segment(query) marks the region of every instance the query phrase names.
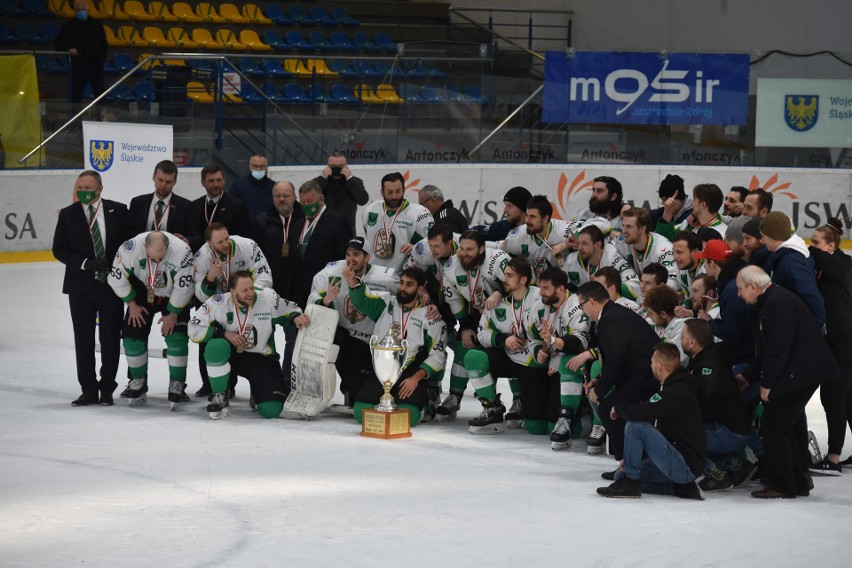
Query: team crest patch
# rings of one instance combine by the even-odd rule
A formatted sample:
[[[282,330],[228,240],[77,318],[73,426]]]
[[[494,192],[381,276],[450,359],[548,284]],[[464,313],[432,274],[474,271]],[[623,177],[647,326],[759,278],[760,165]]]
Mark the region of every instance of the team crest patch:
[[[123,245],[123,249],[128,252],[132,252],[134,250],[135,246],[135,239],[131,239],[126,241]]]
[[[200,258],[202,254],[202,250],[200,248],[194,255],[193,259],[198,259]]]
[[[233,312],[227,312],[226,317],[227,324],[232,324],[234,319],[234,315]]]
[[[497,319],[497,320],[501,322],[506,321],[506,309],[504,308],[496,308],[495,311],[495,315]]]
[[[249,350],[254,348],[257,344],[257,334],[255,329],[253,325],[247,324],[243,331],[242,336],[246,341],[245,349]]]
[[[661,398],[658,393],[656,393],[650,398],[650,402],[653,403],[659,402],[661,399]]]
[[[457,275],[456,278],[457,284],[460,286],[468,286],[468,279],[467,275],[463,274],[461,275]]]
[[[529,245],[525,244],[521,244],[521,256],[525,258],[529,257]]]
[[[93,169],[99,172],[107,171],[113,163],[114,153],[114,142],[107,140],[91,140],[89,148],[89,160]]]
[[[786,124],[793,130],[799,132],[804,132],[813,128],[817,122],[818,118],[819,104],[819,96],[815,95],[785,95],[784,116]]]
[[[572,284],[579,285],[580,283],[579,276],[579,272],[569,271],[567,275],[569,279]]]
[[[350,324],[354,325],[365,318],[364,314],[358,310],[351,304],[349,296],[346,296],[344,303],[344,316],[350,323]]]
[[[224,298],[223,298],[222,294],[216,294],[211,298],[209,299],[215,303],[220,304],[222,303]]]
[[[712,369],[710,368],[705,368],[707,367],[703,368],[702,369],[702,375],[704,376],[708,376],[712,374]]]
[[[425,247],[424,243],[421,241],[415,245],[415,253],[418,255],[422,256],[425,252]]]
[[[378,213],[368,213],[368,226],[375,226],[377,222],[378,218]]]

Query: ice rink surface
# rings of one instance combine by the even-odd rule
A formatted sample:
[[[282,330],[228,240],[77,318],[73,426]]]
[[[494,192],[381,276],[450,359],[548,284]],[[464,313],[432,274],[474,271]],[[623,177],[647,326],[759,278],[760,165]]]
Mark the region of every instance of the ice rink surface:
[[[600,473],[616,466],[611,458],[587,455],[582,440],[568,451],[552,452],[547,437],[534,437],[521,430],[497,436],[470,436],[466,420],[480,412],[479,404],[467,393],[457,422],[417,426],[411,439],[388,441],[361,438],[354,420],[326,415],[311,421],[263,420],[249,412],[247,382],[241,380],[227,420],[210,421],[199,398],[170,413],[167,400],[167,365],[164,359],[151,359],[148,406],[130,409],[121,398],[114,407],[71,407],[70,402],[79,395],[67,298],[61,294],[62,264],[1,265],[0,338],[0,567],[122,566],[449,567],[588,567],[807,566],[814,562],[846,566],[852,529],[852,470],[840,478],[815,478],[816,487],[809,498],[780,501],[753,500],[747,493],[760,485],[709,495],[704,503],[647,495],[638,500],[610,500],[595,495]],[[808,407],[811,426],[825,449],[825,417],[816,396]],[[190,346],[188,391],[199,388],[196,346]],[[125,361],[119,368],[119,391],[124,387]],[[498,386],[510,400],[506,383]]]

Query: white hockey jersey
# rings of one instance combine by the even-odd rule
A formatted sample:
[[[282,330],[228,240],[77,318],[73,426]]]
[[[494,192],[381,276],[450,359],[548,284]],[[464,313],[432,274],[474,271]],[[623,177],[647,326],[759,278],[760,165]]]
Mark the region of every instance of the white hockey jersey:
[[[634,301],[629,299],[622,296],[619,296],[615,301],[615,303],[621,305],[630,309],[636,313],[642,315],[642,311],[640,306]]]
[[[155,297],[169,298],[167,310],[173,313],[180,313],[189,303],[192,297],[194,288],[193,277],[193,256],[190,247],[182,240],[168,232],[162,232],[168,238],[169,244],[164,257],[159,263],[150,262],[145,249],[145,240],[150,232],[144,232],[127,241],[118,249],[108,281],[115,293],[126,303],[136,299],[136,293],[131,284],[131,279],[137,279],[146,287],[152,287]]]
[[[426,238],[429,228],[433,225],[433,217],[423,206],[404,200],[400,208],[395,212],[388,212],[384,200],[378,200],[369,204],[363,213],[363,226],[365,233],[365,248],[371,255],[373,264],[389,267],[397,271],[401,270],[408,256],[400,252],[400,248],[406,244],[415,244],[422,239]]]
[[[634,300],[640,295],[640,283],[637,275],[624,258],[617,251],[614,245],[610,243],[604,243],[600,266],[587,265],[580,257],[578,250],[569,254],[564,265],[564,270],[567,274],[569,280],[573,285],[578,286],[590,281],[599,268],[611,266],[618,270],[622,278],[621,295]]]
[[[557,308],[547,305],[540,299],[532,314],[534,318],[532,327],[535,339],[541,340],[541,331],[548,328],[550,333],[561,338],[572,336],[578,339],[582,347],[575,352],[565,350],[550,357],[549,367],[551,371],[558,372],[560,361],[563,357],[569,359],[575,355],[587,349],[589,341],[590,323],[588,318],[583,312],[579,304],[579,296],[566,291],[566,300]],[[544,349],[550,349],[545,344]]]
[[[436,260],[433,256],[427,238],[418,241],[414,246],[409,257],[404,264],[405,267],[413,266],[417,266],[433,276],[440,282],[443,270],[451,257],[457,252],[460,235],[454,233],[451,245],[452,249],[451,256],[445,259],[440,259]]]
[[[697,277],[706,273],[706,268],[703,259],[698,259],[698,266],[694,269],[690,269],[684,270],[678,269],[677,278],[678,287],[675,291],[680,291],[685,297],[684,305],[691,307],[691,302],[689,299],[692,284]]]
[[[654,326],[655,331],[662,341],[674,344],[678,349],[680,353],[681,365],[686,366],[689,359],[684,352],[681,343],[681,338],[685,322],[687,321],[687,318],[673,318],[666,327]]]
[[[465,270],[462,266],[457,255],[453,255],[447,261],[443,271],[442,291],[447,302],[454,315],[458,318],[463,317],[468,314],[470,306],[481,313],[485,307],[485,301],[494,291],[502,291],[502,284],[505,268],[510,259],[509,255],[501,250],[486,248],[483,264],[470,271]]]
[[[513,256],[520,256],[528,260],[532,267],[533,273],[533,285],[537,280],[539,275],[548,268],[554,266],[561,267],[563,263],[555,257],[551,251],[553,246],[565,242],[571,233],[571,227],[567,222],[560,220],[550,220],[544,238],[537,235],[530,235],[527,231],[526,225],[521,225],[513,229],[499,245],[502,250]]]
[[[350,296],[355,306],[375,323],[375,334],[380,341],[391,329],[393,336],[408,341],[408,349],[403,370],[419,360],[418,367],[426,372],[428,379],[438,379],[443,376],[446,360],[445,350],[447,341],[446,326],[440,316],[432,321],[427,318],[427,307],[418,306],[411,310],[404,310],[393,295],[387,292],[380,292],[375,295],[371,294],[366,286],[362,285],[350,290]]]
[[[620,232],[623,228],[622,220],[620,216],[610,219],[601,216],[593,212],[589,208],[585,208],[578,211],[568,222],[575,230],[579,230],[584,224],[583,222],[595,218],[605,219],[610,225],[612,230]]]
[[[339,326],[348,331],[351,336],[368,343],[374,333],[375,323],[352,305],[349,286],[343,275],[343,270],[347,264],[345,260],[339,260],[330,263],[313,278],[311,292],[307,300],[308,304],[315,303],[321,305],[330,285],[334,283],[340,283],[340,291],[337,297],[328,307],[337,311],[339,315]],[[391,268],[368,264],[365,272],[361,279],[371,294],[376,295],[380,292],[387,292],[391,294],[396,294],[399,284],[399,278]]]
[[[648,233],[648,243],[643,251],[637,251],[634,246],[625,242],[623,234],[619,235],[611,241],[620,255],[626,260],[638,277],[646,266],[653,263],[659,263],[668,271],[667,285],[676,291],[680,289],[677,279],[678,270],[674,259],[672,242],[657,233]]]
[[[507,295],[495,308],[483,311],[480,320],[477,336],[479,343],[485,348],[497,348],[501,347],[499,340],[503,334],[518,336],[525,340],[524,347],[518,351],[512,351],[502,345],[511,361],[522,365],[533,367],[540,367],[545,366],[537,362],[536,357],[538,351],[544,347],[535,327],[537,320],[537,310],[540,305],[540,296],[538,287],[529,287],[523,300],[519,302],[514,300],[513,295]]]
[[[195,295],[202,303],[217,293],[225,293],[229,291],[228,280],[231,273],[238,271],[248,271],[251,275],[256,288],[263,288],[272,287],[272,277],[270,268],[266,259],[258,244],[253,240],[238,236],[230,236],[230,249],[228,255],[218,255],[223,268],[223,272],[212,285],[206,278],[215,253],[209,243],[205,243],[194,255]]]
[[[240,308],[238,313],[231,292],[212,296],[195,312],[188,325],[188,333],[193,342],[200,343],[215,337],[224,337],[225,330],[240,334],[247,340],[244,352],[256,353],[277,358],[274,337],[274,326],[289,324],[302,313],[297,304],[283,299],[271,288],[255,290],[253,304],[248,310]]]

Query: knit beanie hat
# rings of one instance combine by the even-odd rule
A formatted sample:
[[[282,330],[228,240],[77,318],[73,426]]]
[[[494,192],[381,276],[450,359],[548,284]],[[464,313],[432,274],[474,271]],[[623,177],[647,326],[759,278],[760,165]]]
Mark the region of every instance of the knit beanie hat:
[[[751,218],[743,217],[749,220],[745,223],[742,227],[741,231],[743,235],[748,235],[754,238],[758,239],[763,238],[761,234],[760,229],[761,218]]]
[[[664,200],[676,195],[683,197],[685,196],[684,185],[684,181],[680,176],[669,174],[660,182],[658,193],[659,197]]]
[[[750,221],[750,218],[741,216],[733,219],[731,221],[728,225],[725,235],[725,239],[730,239],[739,244],[743,243],[743,226]]]
[[[778,211],[772,211],[765,216],[760,224],[760,232],[771,239],[778,241],[787,241],[793,232],[791,221],[787,215]]]
[[[532,197],[532,194],[525,188],[520,186],[516,186],[507,191],[502,201],[511,203],[526,213],[527,204]]]

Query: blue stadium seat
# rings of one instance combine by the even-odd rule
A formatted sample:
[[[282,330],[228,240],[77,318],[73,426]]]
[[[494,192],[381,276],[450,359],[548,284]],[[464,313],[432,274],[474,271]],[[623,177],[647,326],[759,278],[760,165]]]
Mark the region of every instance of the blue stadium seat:
[[[15,25],[14,34],[18,39],[19,41],[32,44],[38,44],[43,45],[48,43],[48,40],[40,36],[35,28],[29,22],[20,22]]]
[[[263,59],[261,65],[267,76],[284,77],[290,77],[293,75],[284,69],[281,60],[273,59]]]
[[[42,18],[53,18],[54,14],[48,9],[44,0],[24,0],[21,5],[26,12],[28,16],[32,16]]]
[[[288,16],[280,6],[276,5],[268,5],[264,11],[264,15],[268,18],[272,20],[277,24],[283,26],[291,26],[297,22]]]
[[[327,63],[328,68],[342,76],[347,77],[357,77],[359,73],[351,68],[349,64],[345,61],[341,60],[328,60]]]
[[[131,91],[131,93],[138,101],[153,102],[155,99],[155,93],[149,81],[147,80],[142,80],[135,85]]]
[[[331,89],[331,94],[337,103],[346,104],[354,104],[358,102],[357,100],[353,95],[350,88],[346,85],[341,83],[335,83]]]
[[[318,49],[324,52],[331,52],[336,51],[336,47],[330,42],[323,32],[314,30],[310,32],[308,36],[308,41]]]
[[[244,74],[252,76],[262,76],[264,73],[264,71],[258,63],[254,60],[250,58],[243,57],[238,60],[238,65],[240,69]]]
[[[352,43],[361,49],[371,53],[378,53],[383,52],[384,48],[373,43],[368,37],[366,33],[360,31],[353,34]]]
[[[378,46],[385,51],[392,54],[397,54],[397,45],[390,37],[387,33],[381,32],[377,32],[373,40],[373,43]]]
[[[125,53],[117,53],[113,56],[112,63],[121,73],[125,73],[133,68],[136,64],[129,54]]]
[[[338,20],[330,16],[323,7],[315,5],[311,8],[310,17],[316,21],[321,25],[325,27],[336,27],[338,24]]]
[[[359,52],[360,48],[354,45],[350,40],[346,33],[341,31],[334,31],[331,35],[331,44],[337,49],[344,52],[352,53]]]
[[[317,21],[310,17],[310,15],[302,9],[302,7],[294,4],[290,6],[288,13],[289,17],[297,22],[303,26],[313,26],[317,25]]]
[[[316,47],[305,38],[301,32],[295,30],[287,31],[286,38],[286,42],[292,49],[309,52],[316,50]]]
[[[381,77],[384,75],[377,71],[369,62],[361,60],[356,60],[352,62],[351,66],[353,70],[357,75],[367,77]]]
[[[264,43],[273,47],[273,49],[281,51],[290,51],[291,47],[284,38],[282,38],[278,32],[274,30],[265,30],[262,35],[261,38]]]
[[[41,28],[38,34],[50,43],[53,43],[58,36],[60,31],[60,27],[56,24],[51,22],[49,23],[44,23]]]
[[[447,99],[441,91],[437,88],[430,85],[426,85],[421,89],[420,94],[424,100],[424,102],[435,103],[443,103],[447,102]]]
[[[18,38],[0,21],[0,43],[7,44],[11,44],[18,43]]]
[[[346,27],[357,27],[361,24],[359,21],[351,17],[344,8],[340,6],[337,6],[332,9],[332,17],[336,19],[340,24]]]
[[[420,93],[418,89],[413,85],[407,83],[400,86],[400,96],[408,103],[425,103],[426,101]]]
[[[468,85],[465,89],[465,94],[472,100],[481,104],[489,104],[489,99],[483,95],[480,85]]]
[[[305,94],[301,86],[295,83],[286,83],[283,93],[286,98],[291,102],[298,103],[312,103],[312,98]]]
[[[333,103],[337,100],[331,95],[325,92],[321,84],[319,83],[312,83],[309,89],[309,94],[311,98],[315,102],[320,102]]]

